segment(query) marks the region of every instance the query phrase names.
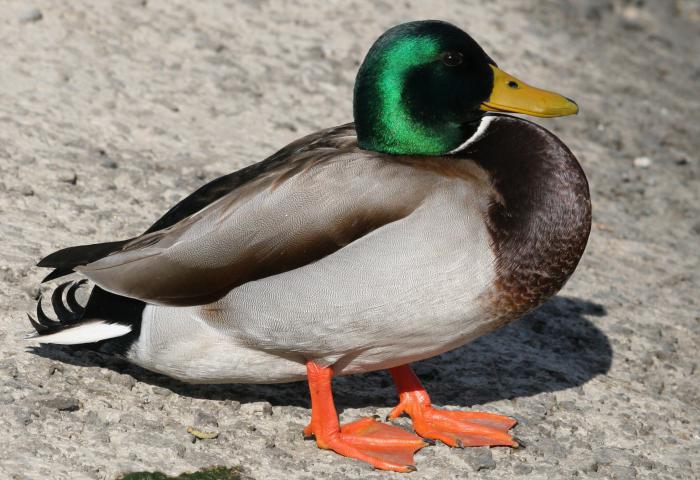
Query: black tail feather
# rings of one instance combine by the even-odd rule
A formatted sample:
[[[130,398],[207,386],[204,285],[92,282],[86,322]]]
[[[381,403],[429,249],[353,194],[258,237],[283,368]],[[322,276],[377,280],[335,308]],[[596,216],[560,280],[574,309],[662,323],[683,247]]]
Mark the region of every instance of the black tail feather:
[[[45,283],[52,280],[68,275],[74,272],[72,268],[56,268],[47,275],[42,279],[41,283]]]
[[[53,292],[51,296],[52,307],[57,317],[57,321],[52,319],[44,312],[42,305],[43,296],[40,296],[37,302],[36,313],[36,319],[28,314],[29,320],[39,336],[44,335],[49,335],[70,327],[80,322],[83,317],[85,309],[77,300],[75,295],[77,291],[86,281],[84,279],[77,282],[66,282],[58,286]],[[63,304],[63,292],[70,286],[66,295],[66,300],[67,304]]]
[[[37,266],[42,267],[51,267],[55,269],[42,280],[42,283],[70,274],[76,266],[84,265],[93,262],[118,250],[131,240],[122,240],[110,242],[69,247],[55,252],[45,257],[38,262]]]
[[[72,283],[66,295],[67,306],[77,315],[79,311],[79,318],[84,314],[85,308],[78,302],[76,297],[76,293],[81,287],[87,283],[87,279],[83,279]]]
[[[60,324],[60,322],[53,320],[44,313],[42,306],[42,301],[44,297],[40,296],[37,303],[37,321],[45,327],[52,328]]]
[[[36,331],[34,334],[32,334],[28,335],[29,338],[36,337],[36,336],[48,334],[50,330],[50,328],[46,327],[33,318],[28,312],[27,314],[28,318],[30,322]]]
[[[60,323],[51,319],[45,314],[41,305],[43,297],[41,295],[37,302],[36,319],[29,314],[27,314],[30,321],[35,330],[38,335],[45,335],[53,333],[60,329]]]
[[[66,282],[58,286],[53,292],[51,298],[52,307],[55,313],[61,322],[61,323],[68,322],[72,323],[76,319],[76,314],[63,304],[63,293],[69,285],[70,283]]]

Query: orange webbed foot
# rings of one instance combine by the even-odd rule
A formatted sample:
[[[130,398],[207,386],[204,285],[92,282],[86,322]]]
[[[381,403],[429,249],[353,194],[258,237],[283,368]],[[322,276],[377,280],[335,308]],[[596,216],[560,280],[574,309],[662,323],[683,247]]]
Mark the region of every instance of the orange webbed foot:
[[[409,407],[401,404],[389,414],[389,419],[393,419],[406,412],[412,419],[414,429],[421,437],[438,440],[452,447],[494,446],[502,446],[519,447],[518,443],[507,431],[517,423],[513,418],[490,413],[453,411],[437,409],[431,405],[418,405],[414,404]]]
[[[388,414],[388,419],[393,419],[405,413],[411,417],[415,432],[422,437],[441,441],[446,444],[453,447],[492,446],[502,446],[519,447],[518,443],[508,432],[518,421],[509,417],[490,413],[454,411],[438,409],[432,406],[429,396],[408,366],[396,367],[390,371],[396,382],[400,393],[400,403]]]
[[[382,423],[372,418],[364,418],[357,421],[342,425],[339,432],[327,432],[323,434],[314,434],[313,427],[305,429],[305,434],[315,435],[318,447],[332,450],[339,454],[366,462],[378,469],[405,472],[415,471],[413,453],[427,445],[422,438],[398,427]]]
[[[340,426],[332,397],[331,389],[332,369],[318,366],[312,362],[307,362],[307,369],[312,405],[312,422],[303,430],[306,437],[314,436],[320,448],[332,450],[339,454],[366,462],[378,469],[405,472],[415,471],[413,454],[427,444],[421,437],[395,426],[384,424],[373,418],[366,418]]]

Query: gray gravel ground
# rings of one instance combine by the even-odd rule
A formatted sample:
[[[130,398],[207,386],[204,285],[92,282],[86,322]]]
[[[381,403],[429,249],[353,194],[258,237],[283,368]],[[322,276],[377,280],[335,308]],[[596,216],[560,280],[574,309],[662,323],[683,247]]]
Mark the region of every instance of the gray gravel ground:
[[[415,479],[610,478],[700,478],[700,400],[698,375],[700,255],[700,110],[698,50],[700,7],[696,1],[631,1],[361,2],[191,2],[183,0],[73,0],[69,2],[3,0],[0,30],[0,313],[4,325],[0,333],[0,478],[57,479],[112,479],[126,471],[159,470],[172,474],[217,464],[241,466],[250,478],[409,478]],[[501,412],[520,419],[515,433],[528,445],[519,451],[506,448],[455,450],[439,445],[418,452],[416,473],[400,477],[318,449],[300,436],[310,412],[304,383],[270,386],[189,386],[95,355],[48,347],[30,353],[22,336],[30,329],[24,313],[33,309],[42,272],[32,266],[39,258],[63,246],[122,238],[140,232],[176,201],[206,181],[259,160],[298,136],[351,119],[351,92],[356,68],[375,37],[400,20],[444,18],[469,30],[502,67],[530,82],[574,97],[583,106],[580,116],[544,122],[573,149],[589,175],[594,207],[594,226],[586,255],[574,277],[557,298],[527,318],[460,349],[415,365],[439,405]],[[387,413],[395,401],[393,386],[385,372],[337,379],[335,392],[342,419]],[[221,432],[217,439],[191,442],[188,425]]]

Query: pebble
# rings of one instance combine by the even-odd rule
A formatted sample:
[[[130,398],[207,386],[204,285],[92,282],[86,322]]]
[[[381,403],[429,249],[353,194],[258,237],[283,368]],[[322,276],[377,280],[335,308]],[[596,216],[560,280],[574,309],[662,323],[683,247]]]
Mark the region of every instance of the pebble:
[[[595,472],[598,470],[599,466],[598,462],[592,457],[587,457],[579,463],[577,468],[582,472],[586,473]]]
[[[19,370],[16,364],[10,360],[0,362],[0,372],[6,373],[7,378],[16,378],[19,374]]]
[[[514,473],[517,475],[526,475],[532,472],[533,468],[528,465],[521,463],[517,463],[513,468]]]
[[[19,15],[18,20],[23,23],[30,23],[37,22],[43,19],[43,14],[40,9],[34,8],[30,8],[32,9],[28,9]]]
[[[171,395],[172,391],[166,388],[161,387],[157,386],[152,386],[152,392],[156,395],[164,396],[166,397]]]
[[[106,168],[111,169],[117,169],[118,167],[118,163],[114,160],[110,158],[106,158],[101,161],[101,165]]]
[[[207,412],[201,410],[196,413],[194,420],[194,424],[198,427],[218,427],[219,425],[217,418],[213,415]]]
[[[58,363],[53,363],[48,366],[48,367],[46,371],[46,378],[48,378],[52,376],[58,372],[59,374],[64,372],[64,367],[62,364]]]
[[[596,461],[599,465],[609,465],[614,464],[627,466],[630,465],[631,461],[629,453],[622,449],[613,447],[604,447],[602,448],[596,448],[593,453]]]
[[[494,469],[496,464],[491,451],[488,447],[479,447],[477,448],[471,448],[464,451],[467,452],[467,462],[473,469],[475,471]]]
[[[262,409],[262,414],[265,416],[272,416],[273,412],[271,404],[267,402],[263,402]]]
[[[547,415],[558,409],[558,398],[553,394],[547,393],[543,395],[542,401],[546,411]]]
[[[645,457],[641,456],[635,456],[632,460],[632,466],[639,467],[640,467],[646,470],[653,470],[655,466],[654,462]]]
[[[121,412],[115,409],[107,408],[102,408],[98,413],[101,423],[105,425],[111,425],[115,424],[120,423],[121,419]]]
[[[652,163],[652,159],[650,157],[644,156],[634,158],[633,163],[636,168],[646,168],[650,167]]]
[[[59,173],[58,177],[59,181],[73,185],[77,184],[77,173],[73,171],[69,171],[65,172]]]
[[[49,399],[44,400],[39,402],[39,405],[42,406],[60,411],[66,411],[71,412],[76,411],[80,409],[80,403],[77,399],[70,397],[57,396]]]
[[[542,458],[557,459],[563,459],[567,457],[567,452],[560,442],[555,439],[545,436],[550,434],[542,432],[545,434],[540,436],[531,448],[532,451],[539,454]]]
[[[547,413],[547,407],[544,402],[538,399],[531,399],[529,398],[522,401],[518,401],[518,405],[523,408],[523,411],[527,411],[534,421],[541,421],[546,417]]]
[[[87,425],[99,426],[103,426],[105,424],[104,423],[96,411],[90,411],[83,417],[83,422]]]
[[[184,458],[186,454],[187,450],[186,446],[181,444],[177,444],[175,447],[177,457],[180,458]]]
[[[125,412],[120,416],[119,423],[125,425],[132,427],[139,426],[143,426],[145,422],[144,421],[142,416],[140,413],[133,411],[135,412]]]
[[[29,409],[22,409],[16,413],[16,418],[21,424],[26,426],[33,422],[32,413]]]
[[[240,409],[241,413],[250,415],[253,414],[255,415],[270,416],[272,415],[272,405],[268,402],[254,402],[241,405]]]
[[[240,410],[241,405],[240,401],[227,399],[228,400],[223,401],[222,404],[226,409],[226,410],[230,412],[234,412]]]
[[[611,478],[613,480],[633,480],[637,478],[637,472],[633,467],[616,465],[612,465],[604,469],[603,473],[605,474],[607,478]]]
[[[112,372],[109,377],[109,382],[113,384],[124,386],[130,390],[135,386],[136,382],[134,378],[129,375],[116,373],[117,372]]]

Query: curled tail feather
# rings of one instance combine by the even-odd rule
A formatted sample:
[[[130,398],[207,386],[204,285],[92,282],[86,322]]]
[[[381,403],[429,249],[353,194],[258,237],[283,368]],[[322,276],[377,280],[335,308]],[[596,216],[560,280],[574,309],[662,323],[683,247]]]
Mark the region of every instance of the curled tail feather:
[[[42,296],[37,300],[36,320],[29,314],[27,314],[32,325],[36,331],[30,338],[55,334],[61,331],[74,326],[82,319],[86,308],[80,304],[76,298],[76,294],[80,287],[88,281],[83,279],[79,281],[62,283],[54,290],[51,296],[51,302],[54,312],[57,316],[57,320],[52,320],[44,311],[42,307]],[[63,300],[63,292],[67,289],[65,304]]]
[[[56,320],[47,315],[42,306],[42,296],[38,299],[35,318],[28,314],[29,320],[36,331],[27,338],[33,338],[42,343],[48,343],[68,345],[83,345],[87,347],[94,347],[106,340],[124,338],[116,343],[130,344],[131,337],[138,336],[144,303],[139,301],[109,293],[95,286],[85,307],[77,300],[77,292],[88,280],[83,280],[62,283],[52,291],[51,302]]]

